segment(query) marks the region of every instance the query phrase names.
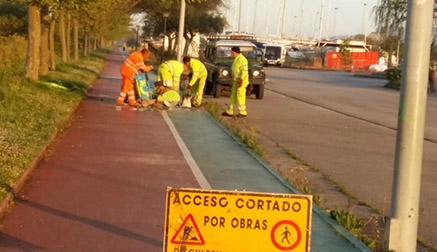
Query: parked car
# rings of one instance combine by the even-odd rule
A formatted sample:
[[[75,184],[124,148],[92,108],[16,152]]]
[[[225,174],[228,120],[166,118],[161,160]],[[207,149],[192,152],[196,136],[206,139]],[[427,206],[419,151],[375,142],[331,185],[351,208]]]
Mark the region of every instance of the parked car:
[[[205,65],[208,70],[208,76],[205,91],[208,94],[212,94],[216,98],[221,96],[223,92],[230,91],[233,83],[231,67],[234,59],[231,54],[231,49],[234,45],[240,47],[241,53],[247,58],[249,65],[249,84],[247,88],[247,96],[254,94],[258,100],[264,97],[265,73],[262,64],[262,50],[256,47],[252,42],[244,40],[220,39],[212,39],[207,42],[205,53]]]

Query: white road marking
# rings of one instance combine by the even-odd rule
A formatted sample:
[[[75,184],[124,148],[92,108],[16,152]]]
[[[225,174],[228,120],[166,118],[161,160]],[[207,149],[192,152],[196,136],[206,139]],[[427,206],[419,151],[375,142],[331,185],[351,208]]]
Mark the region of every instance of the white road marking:
[[[184,157],[197,181],[202,189],[211,189],[211,186],[201,171],[185,144],[171,120],[165,111],[162,114],[165,121],[169,127],[178,145],[182,152]]]

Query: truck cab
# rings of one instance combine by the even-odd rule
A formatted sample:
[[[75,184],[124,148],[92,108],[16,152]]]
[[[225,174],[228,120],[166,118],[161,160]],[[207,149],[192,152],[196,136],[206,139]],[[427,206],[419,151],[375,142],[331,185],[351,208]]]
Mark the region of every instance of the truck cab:
[[[231,68],[234,59],[231,54],[231,48],[235,46],[240,47],[241,53],[247,58],[249,66],[249,84],[247,88],[247,95],[249,96],[255,93],[256,99],[262,99],[264,94],[265,74],[262,64],[262,54],[255,44],[249,41],[236,39],[212,39],[207,42],[205,50],[205,61],[204,63],[208,71],[208,76],[205,90],[207,94],[212,94],[216,98],[220,97],[222,93],[231,90],[233,83],[232,72]]]
[[[263,62],[265,66],[273,65],[282,67],[284,65],[287,52],[285,45],[281,44],[264,44],[264,62]]]

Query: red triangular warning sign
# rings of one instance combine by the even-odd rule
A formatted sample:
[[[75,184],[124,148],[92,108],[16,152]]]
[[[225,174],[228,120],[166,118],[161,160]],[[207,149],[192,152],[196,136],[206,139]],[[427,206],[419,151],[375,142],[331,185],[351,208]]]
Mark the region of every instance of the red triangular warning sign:
[[[172,245],[173,244],[177,244],[196,245],[202,245],[206,244],[193,217],[192,214],[189,214],[182,223],[171,240]]]

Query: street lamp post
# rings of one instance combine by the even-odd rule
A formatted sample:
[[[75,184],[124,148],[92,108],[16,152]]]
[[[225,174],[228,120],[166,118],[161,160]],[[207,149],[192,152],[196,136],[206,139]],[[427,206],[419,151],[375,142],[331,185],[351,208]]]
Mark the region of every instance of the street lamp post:
[[[367,37],[366,36],[365,25],[366,9],[367,3],[364,3],[363,6],[364,6],[363,11],[363,19],[362,28],[364,39],[364,43],[366,44]]]
[[[136,31],[136,37],[135,50],[137,51],[138,50],[139,36],[139,26],[134,27],[137,29],[135,29]]]
[[[337,23],[336,19],[336,15],[338,8],[339,7],[335,7],[334,10],[334,19],[333,32],[332,36],[336,36],[335,35],[336,30],[335,32],[336,25],[336,21]]]
[[[301,8],[300,17],[299,32],[299,36],[298,34],[299,40],[302,36],[302,25],[304,10],[304,4],[303,0],[301,0]]]
[[[317,23],[319,12],[316,12],[314,25],[314,29],[312,30],[314,30],[314,34],[313,38],[315,41],[317,34],[316,36],[317,32],[318,29],[317,28]]]
[[[296,22],[296,20],[297,16],[294,16],[293,25],[293,29],[292,33],[294,33],[291,35],[296,36],[295,28]]]
[[[282,17],[281,35],[281,38],[284,38],[284,34],[285,18],[286,10],[287,0],[284,0],[283,4]]]
[[[321,0],[321,5],[320,16],[319,31],[319,35],[318,40],[321,41],[322,33],[323,16],[324,14],[324,0]]]
[[[161,53],[161,63],[162,63],[164,58],[165,44],[166,33],[167,19],[169,17],[170,13],[168,11],[164,11],[163,13],[164,21],[163,40],[162,50]]]

